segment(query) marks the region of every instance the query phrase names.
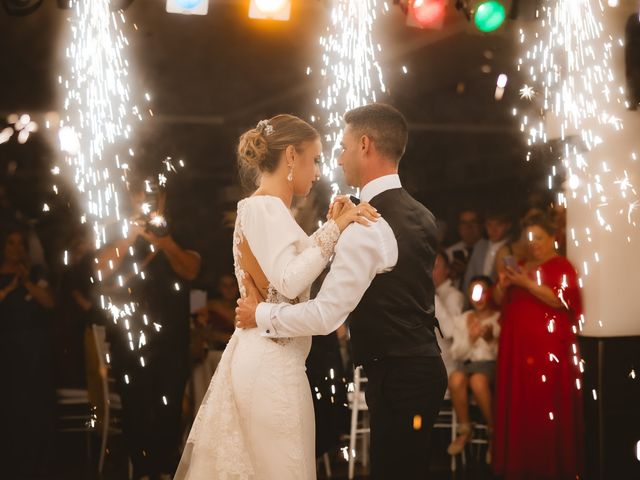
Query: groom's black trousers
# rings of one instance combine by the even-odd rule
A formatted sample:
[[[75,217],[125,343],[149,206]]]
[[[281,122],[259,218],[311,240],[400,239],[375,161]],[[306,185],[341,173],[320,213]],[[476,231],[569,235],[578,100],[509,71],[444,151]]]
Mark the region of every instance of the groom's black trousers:
[[[371,431],[371,480],[423,480],[429,478],[430,442],[430,434],[442,404],[447,385],[447,375],[441,356],[435,357],[387,357],[364,365],[364,372],[368,379],[366,390],[366,399],[369,410]]]

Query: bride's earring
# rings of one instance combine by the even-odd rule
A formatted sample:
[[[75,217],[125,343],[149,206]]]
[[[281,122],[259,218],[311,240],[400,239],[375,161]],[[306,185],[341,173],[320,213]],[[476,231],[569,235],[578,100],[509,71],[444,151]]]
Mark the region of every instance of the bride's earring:
[[[287,180],[290,182],[294,181],[293,180],[293,166],[294,165],[290,166],[289,173],[287,177]]]

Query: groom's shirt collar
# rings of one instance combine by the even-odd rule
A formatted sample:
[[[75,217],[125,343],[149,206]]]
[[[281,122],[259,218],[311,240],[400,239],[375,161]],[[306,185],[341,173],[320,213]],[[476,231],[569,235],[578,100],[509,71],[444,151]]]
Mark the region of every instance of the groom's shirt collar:
[[[372,198],[387,190],[402,188],[401,182],[398,174],[391,174],[376,178],[365,185],[362,189],[360,195],[360,200],[364,202],[370,202]]]

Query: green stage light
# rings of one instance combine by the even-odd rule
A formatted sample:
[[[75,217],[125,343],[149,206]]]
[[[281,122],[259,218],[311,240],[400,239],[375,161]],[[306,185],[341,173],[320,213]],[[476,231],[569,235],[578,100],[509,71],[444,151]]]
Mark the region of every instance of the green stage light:
[[[474,12],[473,19],[476,26],[481,32],[491,32],[499,28],[504,23],[506,16],[506,11],[504,5],[499,1],[491,0],[480,2],[477,6]]]

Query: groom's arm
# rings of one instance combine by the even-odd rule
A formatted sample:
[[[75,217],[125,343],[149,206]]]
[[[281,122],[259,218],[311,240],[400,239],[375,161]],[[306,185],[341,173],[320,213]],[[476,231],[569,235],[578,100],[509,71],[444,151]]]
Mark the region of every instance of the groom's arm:
[[[328,334],[334,331],[344,322],[348,315],[358,304],[376,274],[391,270],[397,262],[398,250],[394,234],[386,221],[381,220],[367,227],[354,223],[344,231],[337,243],[333,262],[316,299],[295,305],[260,303],[256,311],[256,322],[263,335],[269,337],[293,337]]]

